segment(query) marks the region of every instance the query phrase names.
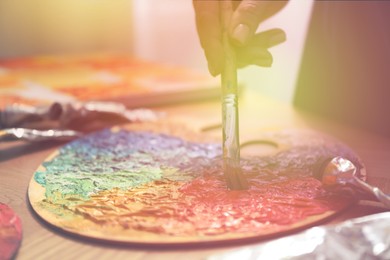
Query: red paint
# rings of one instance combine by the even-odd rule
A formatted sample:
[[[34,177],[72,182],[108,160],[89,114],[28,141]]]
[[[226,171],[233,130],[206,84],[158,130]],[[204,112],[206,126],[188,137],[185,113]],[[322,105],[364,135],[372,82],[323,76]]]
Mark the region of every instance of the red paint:
[[[96,223],[107,227],[119,225],[123,228],[177,236],[208,236],[225,234],[246,235],[261,235],[286,230],[289,226],[305,220],[307,217],[324,213],[330,210],[338,210],[350,203],[349,199],[334,195],[323,189],[319,181],[311,177],[292,177],[283,181],[275,181],[261,184],[255,177],[248,178],[250,189],[245,191],[233,191],[227,190],[225,180],[219,175],[207,174],[184,184],[179,182],[167,180],[155,181],[140,187],[124,191],[118,189],[102,191],[97,195],[93,195],[89,202],[76,206],[76,211],[83,214]]]
[[[259,228],[262,229],[274,228],[279,225],[286,225],[293,224],[310,216],[324,213],[329,210],[334,210],[345,204],[346,200],[339,198],[336,201],[333,196],[325,191],[318,180],[310,177],[306,177],[296,178],[281,182],[265,184],[259,184],[254,181],[249,180],[250,184],[250,189],[246,191],[227,191],[225,181],[212,176],[207,176],[195,180],[185,185],[180,189],[188,201],[191,197],[191,203],[183,204],[182,212],[186,212],[186,215],[190,218],[197,220],[193,223],[199,228],[203,225],[206,227],[219,226],[218,233],[233,232],[252,232]],[[217,231],[210,228],[210,232]]]
[[[0,203],[0,260],[10,259],[13,257],[19,246],[22,238],[22,227],[21,222],[18,216],[14,213],[12,209],[7,206],[7,205]]]

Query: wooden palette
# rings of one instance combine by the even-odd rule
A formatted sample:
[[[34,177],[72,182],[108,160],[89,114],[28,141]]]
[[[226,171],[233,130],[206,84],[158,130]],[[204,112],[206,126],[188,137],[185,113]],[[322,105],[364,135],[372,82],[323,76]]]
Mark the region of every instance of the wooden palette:
[[[338,155],[344,156],[363,168],[359,160],[349,148],[330,138],[307,130],[283,130],[258,133],[256,144],[270,144],[276,147],[272,153],[259,156],[244,157],[241,162],[242,169],[251,187],[246,191],[231,191],[227,189],[222,172],[220,141],[205,133],[194,132],[182,125],[169,122],[155,122],[128,125],[96,132],[67,144],[46,159],[35,173],[30,183],[28,194],[32,207],[43,220],[65,231],[87,237],[124,243],[160,245],[207,244],[236,242],[262,239],[272,237],[313,225],[330,217],[354,203],[351,198],[324,190],[319,181],[311,177],[322,159]]]

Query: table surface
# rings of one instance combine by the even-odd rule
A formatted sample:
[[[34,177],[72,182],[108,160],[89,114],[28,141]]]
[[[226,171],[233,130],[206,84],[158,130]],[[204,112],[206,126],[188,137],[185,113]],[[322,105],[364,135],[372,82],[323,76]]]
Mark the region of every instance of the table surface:
[[[28,184],[35,170],[48,155],[58,148],[58,144],[27,143],[19,142],[0,143],[0,202],[7,204],[21,217],[23,228],[23,240],[16,259],[72,259],[76,258],[91,259],[177,259],[185,257],[189,259],[203,259],[210,255],[241,247],[245,245],[195,248],[163,248],[141,247],[126,245],[112,245],[70,236],[50,227],[39,219],[29,206],[27,195]],[[296,110],[290,106],[261,96],[253,91],[245,90],[240,99],[240,134],[242,142],[263,129],[278,127],[279,128],[289,128],[294,127],[314,129],[332,135],[354,149],[366,165],[369,183],[382,188],[385,192],[390,193],[390,177],[387,173],[390,168],[390,138],[366,132],[313,116]],[[191,122],[191,124],[199,128],[208,126],[217,125],[221,122],[220,105],[219,100],[212,100],[202,102],[179,104],[155,108],[168,114]],[[384,211],[385,210],[369,206],[357,204],[337,216],[325,224],[332,224],[348,219]],[[259,241],[263,243],[267,241]]]

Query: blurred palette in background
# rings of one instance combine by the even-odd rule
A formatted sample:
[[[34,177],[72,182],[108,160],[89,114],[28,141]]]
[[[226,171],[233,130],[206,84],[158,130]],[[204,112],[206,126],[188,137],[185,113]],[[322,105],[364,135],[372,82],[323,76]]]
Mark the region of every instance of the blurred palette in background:
[[[46,56],[0,60],[0,108],[13,103],[22,103],[32,105],[50,103],[54,101],[66,102],[75,100],[82,101],[93,100],[122,102],[129,107],[141,107],[186,101],[201,100],[219,97],[220,89],[218,80],[204,73],[186,68],[169,65],[148,62],[123,55],[86,55],[82,56]]]

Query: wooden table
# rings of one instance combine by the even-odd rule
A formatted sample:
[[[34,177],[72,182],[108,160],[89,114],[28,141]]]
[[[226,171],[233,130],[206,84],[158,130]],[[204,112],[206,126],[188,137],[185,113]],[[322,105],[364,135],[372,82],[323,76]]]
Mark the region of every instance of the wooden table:
[[[9,205],[21,217],[23,225],[23,241],[16,259],[131,259],[194,259],[202,259],[212,254],[218,253],[243,246],[210,248],[194,248],[172,249],[111,245],[69,236],[51,228],[39,220],[29,206],[27,195],[28,184],[34,172],[43,160],[59,146],[55,144],[28,144],[20,142],[0,143],[0,201]],[[315,129],[333,135],[354,149],[366,165],[368,173],[368,182],[381,188],[386,192],[390,192],[390,164],[390,139],[332,122],[327,121],[295,110],[291,106],[267,99],[249,90],[244,92],[240,101],[241,141],[261,130],[271,127],[301,127]],[[192,124],[201,127],[220,123],[220,104],[218,100],[201,102],[181,104],[156,108],[169,114],[187,120],[191,120]],[[382,211],[379,209],[361,205],[357,205],[336,217],[329,223],[336,223],[354,217],[362,216]]]

